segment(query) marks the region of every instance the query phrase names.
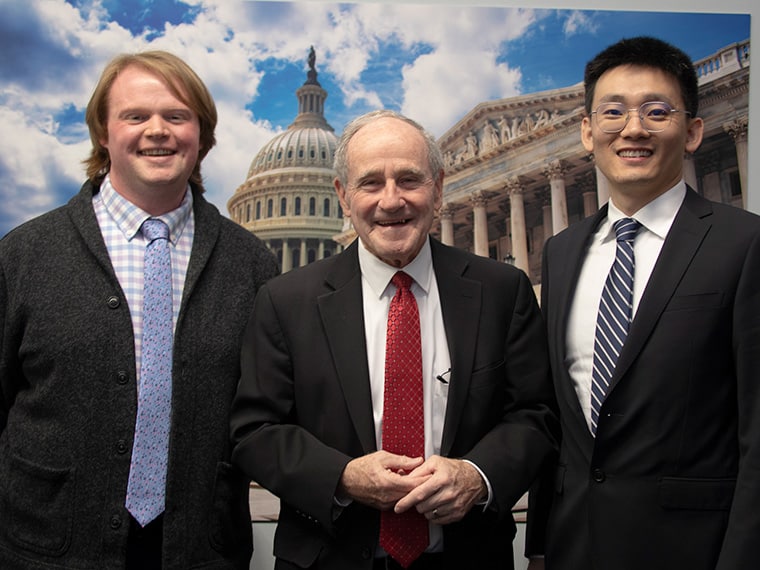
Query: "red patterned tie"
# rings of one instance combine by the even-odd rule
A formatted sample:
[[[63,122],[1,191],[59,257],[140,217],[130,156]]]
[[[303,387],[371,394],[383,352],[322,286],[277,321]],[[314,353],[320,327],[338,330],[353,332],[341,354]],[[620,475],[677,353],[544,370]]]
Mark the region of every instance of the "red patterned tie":
[[[424,421],[421,344],[419,316],[416,300],[411,290],[412,278],[404,272],[397,272],[391,281],[398,288],[390,304],[387,329],[385,369],[384,406],[382,426],[383,449],[392,453],[413,457],[424,457]],[[428,546],[428,521],[413,508],[400,515],[390,511],[382,511],[381,516],[380,546],[406,569]]]

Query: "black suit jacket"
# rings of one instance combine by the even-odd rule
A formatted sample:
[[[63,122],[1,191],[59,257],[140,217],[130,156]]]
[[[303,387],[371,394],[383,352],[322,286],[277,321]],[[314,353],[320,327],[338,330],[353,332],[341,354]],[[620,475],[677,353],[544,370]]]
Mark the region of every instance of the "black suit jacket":
[[[371,567],[379,532],[379,511],[354,503],[337,515],[333,498],[343,469],[351,459],[376,451],[363,319],[361,277],[356,242],[342,254],[275,278],[259,292],[245,338],[242,359],[243,374],[233,409],[234,462],[259,483],[281,498],[281,510],[274,548],[277,558],[295,566],[353,570]],[[493,486],[494,500],[488,511],[475,507],[463,521],[445,527],[445,551],[471,567],[512,568],[511,543],[515,529],[510,509],[532,482],[542,462],[554,449],[552,398],[544,334],[536,300],[526,275],[514,268],[432,241],[432,252],[452,364],[441,454],[470,459],[484,471]]]
[[[537,503],[553,502],[545,537],[546,565],[548,570],[735,569],[756,567],[760,560],[760,431],[760,219],[748,212],[708,201],[689,189],[666,239],[635,316],[602,409],[596,439],[591,437],[564,362],[568,315],[589,240],[607,213],[607,208],[549,240],[545,246],[541,308],[546,320],[555,387],[560,409],[562,437],[559,466]],[[528,552],[541,552],[544,537],[541,507],[534,503],[529,518]]]

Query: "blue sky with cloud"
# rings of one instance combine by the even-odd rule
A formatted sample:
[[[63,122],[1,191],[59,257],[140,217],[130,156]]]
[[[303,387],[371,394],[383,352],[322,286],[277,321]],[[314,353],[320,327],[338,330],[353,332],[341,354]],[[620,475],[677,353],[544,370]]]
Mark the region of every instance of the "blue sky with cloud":
[[[297,2],[251,2],[239,0],[0,0],[0,236],[25,220],[66,202],[78,189],[85,176],[82,164],[90,145],[83,112],[103,66],[118,52],[166,48],[188,61],[209,86],[219,109],[218,143],[202,166],[209,198],[226,215],[226,203],[245,176],[251,161],[263,144],[292,122],[298,109],[294,91],[305,81],[309,46],[315,46],[320,83],[329,92],[325,117],[338,133],[351,117],[381,106],[401,110],[440,136],[479,102],[572,85],[581,81],[584,63],[605,46],[625,36],[652,34],[678,45],[697,60],[750,36],[749,14],[638,12],[413,4]]]

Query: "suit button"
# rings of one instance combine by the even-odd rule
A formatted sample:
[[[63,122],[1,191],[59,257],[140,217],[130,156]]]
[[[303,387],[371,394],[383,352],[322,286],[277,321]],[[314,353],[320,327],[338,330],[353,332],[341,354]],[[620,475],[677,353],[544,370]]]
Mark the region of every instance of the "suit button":
[[[117,515],[113,515],[110,519],[110,525],[111,529],[116,530],[118,530],[122,525],[122,521],[121,517]]]
[[[118,371],[117,374],[116,379],[118,384],[123,385],[127,383],[129,378],[127,372],[123,371]]]
[[[126,441],[126,440],[121,439],[123,440],[118,440],[117,444],[116,445],[116,449],[119,454],[123,454],[127,452],[129,448],[129,447]]]
[[[372,552],[370,548],[367,547],[363,547],[361,551],[361,556],[363,560],[367,560],[372,556]]]
[[[600,483],[604,482],[606,477],[604,472],[600,469],[594,469],[592,475],[593,479],[595,482]]]
[[[120,299],[116,296],[112,296],[108,298],[107,303],[108,307],[112,309],[117,309],[120,305]]]

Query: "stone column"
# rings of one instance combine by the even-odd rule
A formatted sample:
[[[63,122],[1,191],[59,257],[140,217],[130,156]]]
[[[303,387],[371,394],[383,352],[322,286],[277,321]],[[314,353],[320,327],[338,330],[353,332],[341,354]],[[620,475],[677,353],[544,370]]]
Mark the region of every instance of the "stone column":
[[[325,244],[323,239],[319,239],[318,252],[318,258],[319,260],[324,259],[325,248]]]
[[[703,182],[702,186],[704,195],[707,199],[718,202],[722,202],[722,195],[720,181],[720,157],[718,152],[712,152],[707,155],[700,158],[700,168],[703,174],[702,178]]]
[[[594,190],[590,192],[585,192],[582,194],[584,211],[584,218],[594,214],[598,211],[598,203],[597,194]]]
[[[505,225],[504,248],[504,252],[508,253],[513,256],[513,244],[511,234],[511,219],[508,214],[505,218]],[[506,201],[504,205],[507,210],[510,207]]]
[[[568,226],[568,220],[566,190],[564,177],[565,173],[565,168],[560,160],[554,160],[544,170],[544,175],[549,179],[551,188],[552,224],[552,228],[555,235]]]
[[[543,240],[544,244],[553,234],[552,208],[551,203],[551,193],[550,188],[540,193],[542,205]]]
[[[589,171],[584,174],[576,178],[576,182],[582,193],[584,218],[592,215],[598,211],[598,202],[595,177],[593,171]]]
[[[452,206],[448,203],[444,203],[441,208],[439,214],[440,220],[441,242],[447,245],[454,246],[454,226],[453,221],[454,211]]]
[[[607,203],[610,197],[609,182],[605,175],[601,171],[596,165],[595,169],[597,184],[597,189],[598,207],[600,208]]]
[[[283,238],[282,243],[282,273],[286,273],[292,269],[292,257],[287,238]]]
[[[300,253],[299,266],[302,267],[308,264],[308,259],[307,244],[305,239],[301,239],[300,246]]]
[[[745,115],[723,125],[724,130],[731,135],[735,143],[742,195],[742,204],[743,208],[747,209],[747,194],[748,188],[747,184],[748,172],[748,119]]]
[[[698,190],[698,180],[694,158],[693,154],[688,154],[684,157],[683,168],[683,175],[685,183],[695,190]]]
[[[515,266],[523,270],[526,274],[530,275],[529,270],[529,261],[527,243],[527,231],[525,218],[524,197],[523,195],[524,189],[518,178],[512,178],[507,181],[506,188],[508,194],[510,198],[510,211],[512,242],[512,254],[515,259]]]
[[[474,254],[485,257],[489,257],[488,242],[488,234],[486,209],[487,199],[485,195],[481,192],[476,192],[471,195],[470,199],[473,209],[473,228]]]
[[[542,205],[543,227],[543,239],[544,243],[551,237],[554,235],[553,230],[552,213],[551,204],[547,204]]]

